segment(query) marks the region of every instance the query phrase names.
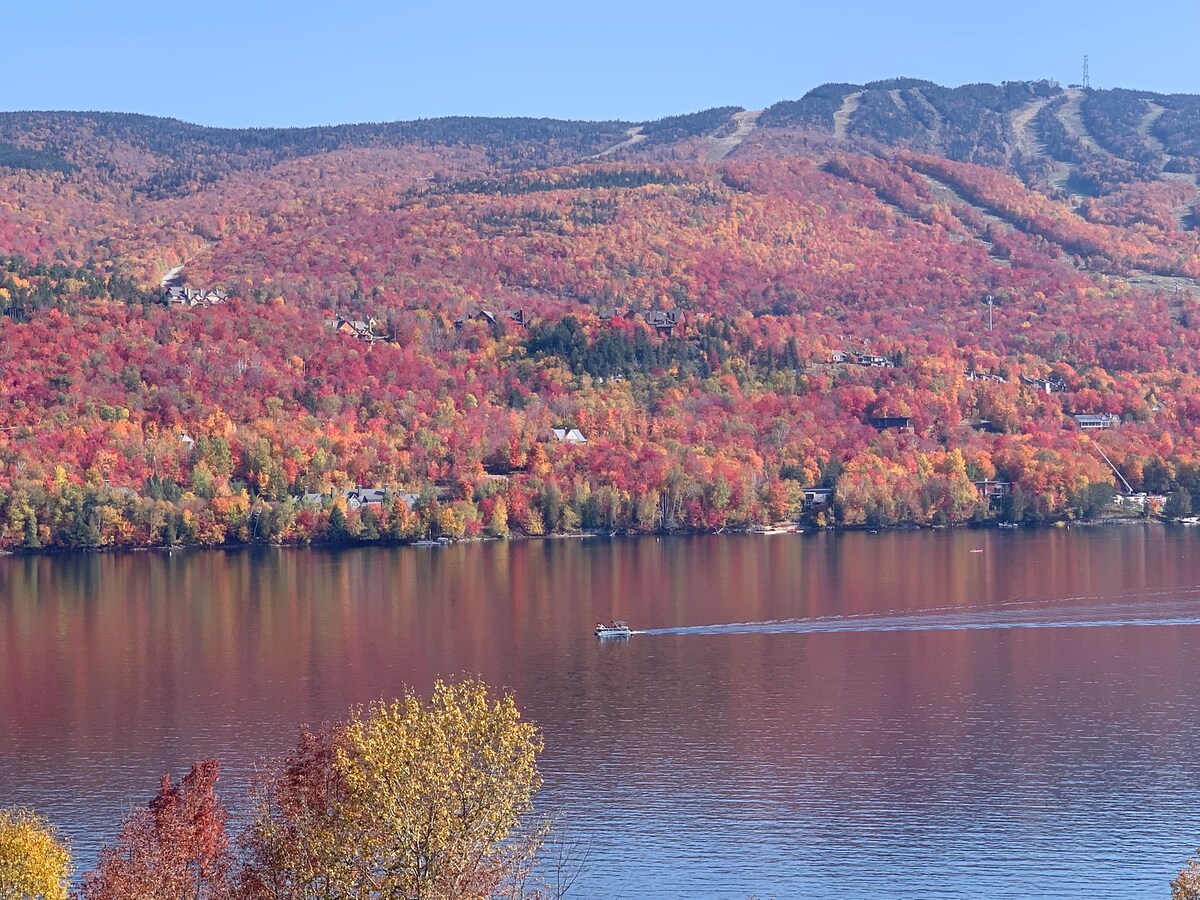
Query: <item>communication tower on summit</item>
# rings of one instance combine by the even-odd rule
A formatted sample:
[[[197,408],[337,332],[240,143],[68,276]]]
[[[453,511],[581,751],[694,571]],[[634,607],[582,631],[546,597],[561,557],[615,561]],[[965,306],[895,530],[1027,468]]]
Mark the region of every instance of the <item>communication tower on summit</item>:
[[[1085,91],[1091,88],[1090,82],[1089,63],[1089,59],[1088,55],[1084,55],[1083,62],[1082,83],[1082,87]]]

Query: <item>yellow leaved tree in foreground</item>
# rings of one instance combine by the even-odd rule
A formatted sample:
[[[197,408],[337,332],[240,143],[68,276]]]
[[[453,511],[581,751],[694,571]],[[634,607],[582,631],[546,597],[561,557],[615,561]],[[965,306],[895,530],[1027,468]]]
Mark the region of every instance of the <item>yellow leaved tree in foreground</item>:
[[[22,810],[0,810],[0,900],[65,900],[68,896],[70,861],[69,852],[48,823],[33,813]]]
[[[91,900],[295,900],[355,900],[398,897],[407,900],[528,900],[563,896],[579,873],[579,861],[561,852],[540,873],[537,866],[549,826],[530,817],[541,778],[535,763],[544,743],[536,726],[523,720],[511,695],[493,696],[481,681],[437,682],[428,701],[407,690],[403,698],[359,708],[346,721],[316,732],[302,730],[296,749],[256,784],[257,809],[252,822],[235,843],[227,836],[225,811],[215,792],[218,768],[215,759],[198,763],[178,785],[165,775],[158,796],[128,817],[116,844],[102,851],[100,865],[86,876],[81,896]],[[31,812],[0,810],[0,900],[68,900],[70,857],[51,827]]]
[[[417,900],[471,900],[489,897],[551,896],[533,884],[532,870],[547,831],[542,824],[529,821],[533,798],[542,782],[535,761],[544,744],[537,728],[522,719],[511,695],[491,696],[483,682],[467,680],[453,683],[437,682],[428,702],[410,691],[401,699],[357,709],[346,722],[320,732],[302,732],[300,742],[280,769],[258,785],[259,811],[242,844],[248,853],[241,881],[243,896],[253,898],[322,898],[401,897]]]
[[[361,841],[360,850],[383,897],[399,890],[411,898],[490,896],[501,883],[515,874],[529,846],[529,840],[512,840],[541,783],[535,759],[544,744],[535,726],[522,720],[511,695],[492,699],[483,683],[469,680],[457,683],[437,682],[428,703],[410,692],[401,700],[373,705],[354,714],[346,727],[346,740],[336,759],[351,798],[350,818]]]

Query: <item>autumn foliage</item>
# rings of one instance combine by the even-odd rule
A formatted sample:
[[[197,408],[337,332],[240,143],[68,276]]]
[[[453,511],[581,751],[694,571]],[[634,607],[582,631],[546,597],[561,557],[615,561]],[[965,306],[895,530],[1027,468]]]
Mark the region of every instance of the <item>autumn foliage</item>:
[[[82,900],[133,900],[137,898],[194,898],[198,900],[223,900],[233,896],[229,879],[231,864],[225,812],[215,792],[220,764],[211,758],[195,764],[178,784],[164,774],[159,792],[145,808],[135,809],[126,820],[115,844],[104,848],[98,868],[87,874],[81,894]]]
[[[0,897],[4,900],[67,900],[70,871],[70,856],[67,847],[50,824],[31,811],[19,810],[0,810]]]
[[[533,798],[542,783],[535,761],[543,746],[539,729],[523,720],[511,695],[494,696],[483,682],[468,680],[436,683],[428,701],[409,691],[402,699],[358,709],[345,721],[316,732],[302,728],[296,748],[254,782],[252,819],[236,841],[230,838],[226,811],[215,790],[220,767],[214,759],[197,762],[178,783],[165,774],[155,798],[129,814],[114,843],[102,849],[98,866],[84,876],[80,900],[346,900],[368,897],[418,897],[427,900],[482,900],[490,897],[535,898],[552,896],[535,869],[548,828],[530,819]],[[0,811],[0,896],[5,900],[66,900],[70,857],[48,824],[29,813]]]
[[[523,894],[542,832],[522,826],[540,782],[535,760],[543,744],[533,725],[522,721],[511,697],[491,698],[485,685],[470,680],[449,684],[438,681],[428,702],[410,693],[404,699],[359,710],[345,723],[318,733],[303,731],[298,745],[276,774],[258,784],[258,814],[242,842],[248,854],[242,877],[243,896],[250,898],[395,896],[437,898],[481,898]]]
[[[229,133],[141,117],[39,113],[0,115],[0,550],[344,542],[731,529],[787,520],[812,527],[1053,521],[1110,513],[1115,490],[1163,495],[1167,515],[1186,516],[1200,504],[1200,256],[1195,98],[1127,92],[1067,93],[1047,82],[952,88],[900,78],[868,85],[827,85],[768,110],[728,159],[708,152],[732,130],[732,107],[644,124],[645,142],[609,154],[633,124],[451,119],[329,129]],[[400,777],[383,763],[409,759],[403,778],[435,775],[401,752],[381,754],[411,724],[410,699],[303,736],[278,772],[260,783],[258,820],[234,847],[214,792],[216,765],[205,762],[134,814],[85,887],[91,897],[116,897],[142,883],[189,895],[316,896],[368,877],[339,853],[358,839],[384,859],[386,836],[355,811],[371,785]],[[467,858],[485,885],[511,874],[487,842],[445,852],[456,868],[413,871],[411,849],[390,845],[407,892],[417,883],[445,891]],[[230,302],[193,308],[162,303],[161,276],[183,262],[191,285],[226,289]],[[413,798],[397,791],[370,816],[383,829]],[[1085,435],[1073,414],[1111,414],[1116,427]],[[523,787],[506,815],[485,822],[499,834],[523,811]],[[447,739],[422,718],[421,740]],[[996,481],[1012,487],[1004,497],[984,494]],[[1076,134],[1068,106],[1094,135]]]
[[[36,116],[1,123],[67,156],[0,170],[0,549],[380,541],[631,531],[717,530],[780,521],[835,525],[1067,519],[1095,513],[1098,486],[1199,497],[1200,243],[1187,215],[1198,193],[1186,180],[1149,175],[1111,180],[1083,200],[1047,183],[959,159],[1000,160],[987,127],[1022,104],[1063,100],[1045,85],[952,91],[909,81],[868,91],[897,91],[917,123],[928,101],[974,150],[936,155],[927,140],[897,147],[811,140],[785,153],[784,131],[822,123],[838,91],[813,94],[811,118],[771,117],[731,159],[709,166],[694,154],[705,128],[727,129],[729,110],[664,122],[646,153],[589,161],[590,150],[621,128],[437,122],[417,144],[407,130],[270,135],[269,153],[251,135],[153,129],[120,117],[83,132],[75,120]],[[181,260],[192,285],[224,287],[233,299],[216,307],[165,306],[156,280]],[[1087,437],[1074,426],[1072,413],[1114,413],[1120,427]],[[1131,119],[1126,96],[1091,117],[1110,130]],[[976,483],[1010,482],[1014,500],[982,497]],[[873,428],[880,416],[909,418],[912,432]],[[804,505],[805,490],[831,489],[829,506]],[[587,442],[561,442],[552,429],[578,429]],[[535,151],[542,133],[563,142]],[[355,488],[383,491],[362,504]],[[855,353],[890,365],[859,366]]]

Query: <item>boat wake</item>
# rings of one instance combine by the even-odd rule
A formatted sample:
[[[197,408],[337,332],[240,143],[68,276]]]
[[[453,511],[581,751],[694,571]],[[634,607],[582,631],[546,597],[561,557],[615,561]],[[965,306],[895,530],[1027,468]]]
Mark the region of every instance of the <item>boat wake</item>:
[[[913,611],[824,616],[638,630],[632,633],[642,635],[789,634],[850,633],[905,631],[945,631],[1128,627],[1139,626],[1200,626],[1200,597],[1182,598],[1178,597],[1168,600],[1147,600],[1047,606],[1044,601],[1014,601],[990,607],[943,607]]]

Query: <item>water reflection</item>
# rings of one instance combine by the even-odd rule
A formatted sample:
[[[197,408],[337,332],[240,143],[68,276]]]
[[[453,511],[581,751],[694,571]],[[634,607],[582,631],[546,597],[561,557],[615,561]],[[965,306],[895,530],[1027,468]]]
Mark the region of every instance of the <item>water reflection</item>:
[[[339,718],[351,705],[462,672],[508,686],[546,733],[544,808],[561,811],[566,830],[592,846],[581,896],[1021,896],[1156,897],[1200,836],[1200,722],[1193,711],[1200,675],[1200,558],[1190,531],[1137,528],[1026,533],[962,532],[538,542],[376,550],[97,555],[0,559],[0,805],[31,803],[67,828],[86,858],[129,806],[152,793],[157,773],[211,753],[226,763],[225,795],[236,804],[255,762],[287,747],[298,724]],[[621,617],[644,633],[614,644],[595,641],[592,626]]]

